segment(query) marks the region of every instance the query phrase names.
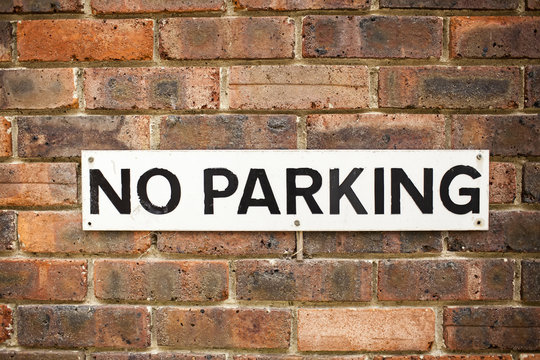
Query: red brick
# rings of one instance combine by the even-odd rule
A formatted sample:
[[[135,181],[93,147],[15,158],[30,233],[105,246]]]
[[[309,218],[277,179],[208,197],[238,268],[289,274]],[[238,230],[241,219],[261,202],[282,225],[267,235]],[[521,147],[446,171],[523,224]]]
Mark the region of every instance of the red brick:
[[[138,353],[105,352],[101,353],[95,353],[88,359],[97,360],[225,360],[225,355],[200,355],[191,353],[187,354],[179,353]]]
[[[83,0],[53,0],[55,1],[47,0],[3,0],[0,3],[0,13],[49,13],[72,12],[79,13],[83,11]]]
[[[4,110],[9,109],[50,109],[73,108],[78,106],[78,100],[76,92],[75,83],[74,69],[0,69],[0,109]]]
[[[521,354],[521,360],[539,360],[540,358],[540,354]]]
[[[60,211],[30,212],[19,212],[18,221],[18,228],[21,250],[28,252],[43,253],[85,253],[128,254],[143,253],[151,246],[152,238],[148,232],[100,232],[83,231],[81,213],[77,211]]]
[[[150,116],[41,116],[37,117],[17,117],[18,133],[18,157],[42,157],[46,158],[57,157],[80,157],[82,150],[145,150],[150,148]]]
[[[172,18],[161,20],[159,25],[160,55],[165,59],[175,60],[192,59],[256,59],[279,58],[294,58],[294,21],[286,17],[248,17],[220,18],[202,17],[200,18]]]
[[[255,255],[271,255],[288,256],[295,252],[295,234],[290,232],[179,232],[163,232],[158,234],[157,247],[159,251],[171,253],[177,253],[191,255],[228,256]]]
[[[370,5],[370,0],[289,0],[274,0],[270,1],[266,0],[232,0],[237,9],[258,10],[275,10],[279,11],[298,10],[336,9],[369,9]]]
[[[5,305],[0,305],[0,344],[11,338],[12,331],[13,327],[13,323],[12,310]]]
[[[450,56],[454,58],[540,58],[540,35],[537,30],[540,26],[540,20],[536,17],[496,16],[483,16],[481,17],[452,17],[450,21]]]
[[[518,155],[531,156],[536,156],[540,155],[540,115],[534,115],[452,115],[452,122],[451,145],[453,149],[488,149],[491,155],[500,156],[514,156]]]
[[[368,87],[369,79],[367,67],[361,66],[324,65],[320,66],[288,65],[279,65],[275,66],[233,66],[230,70],[229,85],[230,109],[327,109],[347,109],[366,108],[368,104]]]
[[[5,118],[0,116],[0,158],[9,157],[12,155],[12,147],[11,122]]]
[[[502,163],[494,162],[496,163],[490,163],[489,175],[490,173],[489,190],[489,202],[493,204],[496,203],[513,203],[516,197],[517,188],[516,179],[516,169],[514,164],[508,163]]]
[[[40,206],[71,205],[77,203],[77,164],[71,163],[0,163],[0,182],[2,185],[0,188],[0,206]]]
[[[127,2],[123,0],[91,0],[90,4],[93,12],[98,14],[111,13],[145,13],[168,12],[181,12],[206,11],[224,11],[224,0],[160,0],[156,1],[136,0],[131,0]]]
[[[528,203],[540,203],[540,162],[529,162],[524,165],[523,172],[523,202]]]
[[[525,68],[525,106],[529,108],[540,108],[540,66],[529,66]]]
[[[455,109],[492,108],[509,109],[518,107],[521,84],[519,69],[515,67],[472,67],[421,66],[421,67],[403,66],[381,67],[379,73],[379,106],[393,108],[446,108]]]
[[[540,0],[527,0],[527,9],[533,10],[537,10],[540,9]]]
[[[298,355],[291,355],[269,354],[254,354],[252,355],[235,355],[233,360],[364,360],[367,358],[365,356],[355,355],[331,356],[313,355],[314,356]]]
[[[366,261],[348,260],[308,260],[300,263],[293,260],[241,260],[236,262],[236,274],[237,278],[236,295],[238,300],[266,300],[289,301],[367,301],[371,300],[371,286],[372,264]]]
[[[306,232],[304,235],[304,252],[308,255],[312,256],[317,255],[334,255],[374,253],[433,253],[442,251],[442,234],[438,232],[326,232]]]
[[[450,251],[496,252],[540,252],[540,223],[538,220],[538,213],[533,211],[490,211],[489,227],[489,231],[483,232],[449,232],[448,247]]]
[[[228,298],[228,264],[224,261],[156,261],[134,260],[97,260],[94,264],[94,286],[96,298],[110,300],[185,301],[222,301]]]
[[[2,259],[0,262],[0,274],[4,274],[0,277],[0,298],[4,299],[27,300],[49,300],[80,301],[84,300],[87,290],[87,262],[83,260],[14,259]]]
[[[540,260],[522,260],[521,287],[521,296],[524,301],[540,301]]]
[[[80,352],[70,351],[28,351],[24,350],[20,351],[11,351],[8,350],[4,351],[0,351],[0,360],[84,360],[85,358],[84,353]]]
[[[291,319],[289,310],[275,309],[223,308],[212,307],[208,308],[193,308],[187,309],[168,307],[157,308],[155,315],[155,324],[157,332],[157,342],[159,346],[168,346],[182,348],[229,348],[262,349],[285,349],[289,347]]]
[[[297,136],[296,117],[292,115],[196,115],[174,116],[162,116],[160,130],[160,149],[166,150],[177,149],[297,149]]]
[[[10,22],[6,21],[0,21],[0,62],[7,62],[11,61],[11,57],[12,45],[11,46],[12,38],[12,26]]]
[[[202,67],[186,67],[182,68],[94,68],[85,70],[85,100],[88,109],[113,109],[118,110],[141,109],[217,109],[219,105],[219,85],[220,77],[218,68]]]
[[[380,0],[380,8],[411,8],[430,9],[428,8],[437,9],[476,9],[480,10],[497,9],[508,9],[506,10],[517,9],[519,2],[518,0]]]
[[[388,260],[379,262],[378,280],[378,299],[395,301],[416,300],[448,301],[453,300],[463,301],[468,300],[512,300],[513,294],[514,262],[510,261],[497,259],[481,259],[476,260]]]
[[[407,356],[375,356],[373,360],[437,360],[511,360],[513,359],[511,355],[439,355],[441,356],[425,355],[422,356],[418,355]]]
[[[0,251],[6,251],[13,250],[17,239],[16,218],[16,213],[13,211],[4,211],[0,210]]]
[[[370,308],[356,309],[332,308],[334,309],[298,309],[298,350],[303,351],[426,351],[430,349],[435,337],[435,315],[432,309],[418,308],[374,309]]]
[[[71,348],[88,347],[111,348],[144,348],[150,346],[150,315],[146,307],[124,306],[50,305],[23,305],[18,307],[17,314],[18,341],[21,346],[36,347],[52,347]]]
[[[42,20],[20,21],[17,28],[17,48],[19,61],[65,61],[152,60],[153,54],[153,21],[138,19],[111,19],[107,20],[87,19],[64,19],[60,20]]]
[[[381,114],[369,113],[367,114],[337,114],[311,115],[307,117],[307,147],[311,149],[445,149],[445,119],[442,115],[406,114]]]
[[[502,350],[525,351],[540,349],[540,308],[485,307],[481,308],[461,307],[444,308],[443,324],[444,328],[444,338],[447,348],[451,351]]]
[[[432,17],[390,16],[343,16],[325,15],[323,16],[308,16],[304,18],[303,27],[303,57],[383,58],[412,58],[421,59],[442,56],[442,31],[443,25],[442,18]]]

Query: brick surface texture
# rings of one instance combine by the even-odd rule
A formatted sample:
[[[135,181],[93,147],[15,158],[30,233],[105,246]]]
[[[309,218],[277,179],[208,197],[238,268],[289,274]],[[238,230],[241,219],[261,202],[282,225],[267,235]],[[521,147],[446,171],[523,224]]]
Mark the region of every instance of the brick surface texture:
[[[0,0],[0,360],[540,360],[540,0]],[[82,150],[271,150],[489,150],[489,208],[488,231],[410,231],[328,232],[178,231],[82,231]],[[436,179],[433,194],[440,194]]]

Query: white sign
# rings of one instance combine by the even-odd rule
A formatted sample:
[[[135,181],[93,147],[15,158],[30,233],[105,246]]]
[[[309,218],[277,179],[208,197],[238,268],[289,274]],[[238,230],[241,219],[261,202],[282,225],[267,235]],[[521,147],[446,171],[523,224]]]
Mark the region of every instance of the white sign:
[[[224,151],[82,151],[82,180],[83,230],[280,231],[384,231],[431,230],[488,230],[489,151],[467,150],[452,151],[338,150],[273,150],[269,151],[247,150]]]

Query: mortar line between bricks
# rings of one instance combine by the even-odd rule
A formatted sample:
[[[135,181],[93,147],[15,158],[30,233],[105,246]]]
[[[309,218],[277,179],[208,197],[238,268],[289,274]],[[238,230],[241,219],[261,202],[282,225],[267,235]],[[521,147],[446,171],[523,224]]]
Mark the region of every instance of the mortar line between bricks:
[[[525,67],[521,65],[519,70],[520,76],[520,80],[521,84],[520,88],[518,109],[522,111],[525,107],[525,90],[526,86],[525,73]]]
[[[524,167],[526,162],[519,159],[519,160],[512,163],[515,165],[516,173],[516,197],[514,200],[514,205],[520,205],[522,204],[523,194],[523,181]]]
[[[444,341],[444,337],[443,312],[444,311],[443,307],[437,307],[434,309],[435,315],[435,336],[434,343],[432,346],[432,351],[441,352],[446,349]]]
[[[299,351],[298,350],[298,306],[293,306],[291,309],[291,333],[289,337],[290,341],[290,344],[288,353],[292,355],[297,355]]]
[[[375,110],[379,108],[378,98],[379,76],[379,67],[369,67],[368,70],[369,74],[368,85],[369,91],[368,89],[369,97],[369,109]]]
[[[440,60],[443,63],[448,63],[450,60],[450,27],[449,22],[450,24],[450,20],[448,17],[444,17],[443,20],[443,24],[442,45],[442,51],[441,55]]]
[[[92,16],[92,10],[90,2],[90,0],[83,0],[83,13],[87,16]]]
[[[150,119],[149,129],[150,139],[149,138],[150,144],[150,149],[153,150],[159,150],[161,146],[161,117],[159,116],[151,116]]]
[[[159,23],[160,19],[154,19],[153,22],[153,60],[157,66],[161,66],[161,55],[159,49],[160,45],[159,40]]]
[[[7,158],[6,160],[9,159],[13,161],[19,161],[18,146],[18,122],[16,117],[7,117],[8,120],[11,124],[11,130],[12,150],[12,154],[11,158]]]
[[[229,78],[230,68],[226,67],[220,67],[220,87],[219,110],[221,111],[225,111],[229,110]]]
[[[302,62],[303,58],[303,22],[303,18],[302,16],[298,16],[291,19],[294,21],[295,32],[294,37],[294,58]]]
[[[521,289],[522,283],[521,285],[522,280],[521,277],[522,265],[522,261],[520,260],[515,260],[514,272],[514,279],[513,283],[514,287],[513,290],[514,290],[513,294],[515,302],[516,301],[521,301]]]

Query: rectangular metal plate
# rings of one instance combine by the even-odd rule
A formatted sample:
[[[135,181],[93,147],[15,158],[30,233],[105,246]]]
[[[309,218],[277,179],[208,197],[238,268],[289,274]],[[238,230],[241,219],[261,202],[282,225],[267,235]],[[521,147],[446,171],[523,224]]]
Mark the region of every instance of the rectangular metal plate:
[[[489,206],[489,152],[478,150],[248,150],[206,151],[82,151],[82,180],[83,230],[220,231],[369,231],[488,230]]]

